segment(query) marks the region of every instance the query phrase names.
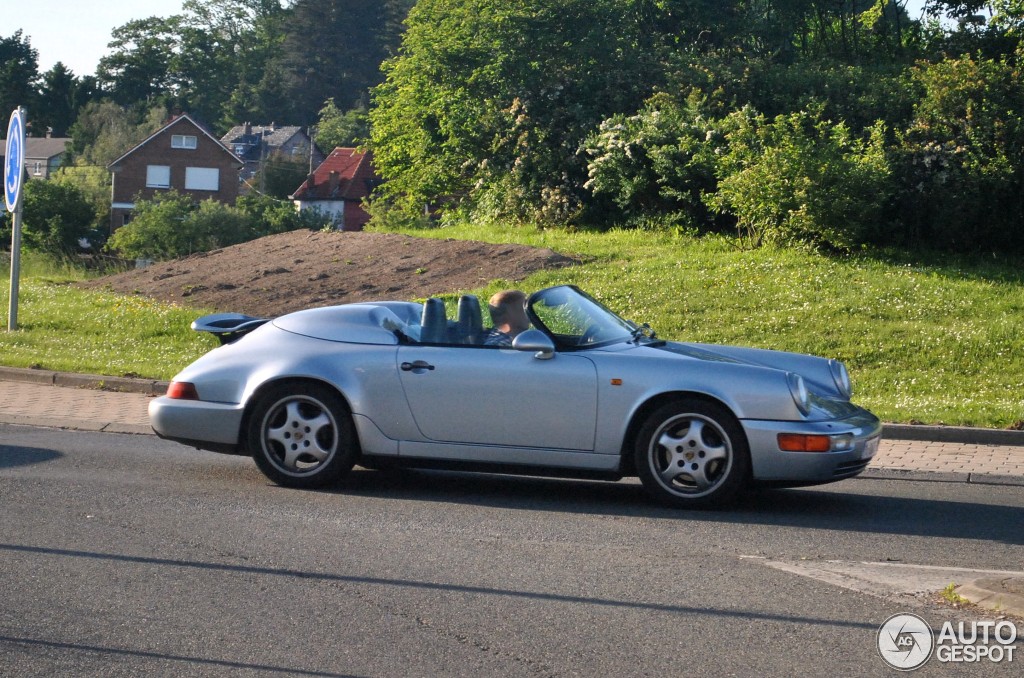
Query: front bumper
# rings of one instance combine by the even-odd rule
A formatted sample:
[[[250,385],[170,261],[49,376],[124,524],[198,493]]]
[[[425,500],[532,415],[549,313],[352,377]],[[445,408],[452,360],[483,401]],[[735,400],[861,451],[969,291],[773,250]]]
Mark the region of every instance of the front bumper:
[[[148,409],[151,425],[158,436],[200,448],[221,452],[237,452],[240,440],[241,425],[244,412],[242,404],[217,403],[192,400],[174,399],[163,396],[151,400]]]
[[[839,420],[806,422],[745,420],[741,422],[750,446],[753,481],[778,485],[822,484],[856,476],[865,469],[876,452],[882,431],[881,422],[872,414],[863,410],[855,415]],[[851,437],[848,449],[826,452],[793,452],[780,450],[778,442],[778,434],[801,434]]]

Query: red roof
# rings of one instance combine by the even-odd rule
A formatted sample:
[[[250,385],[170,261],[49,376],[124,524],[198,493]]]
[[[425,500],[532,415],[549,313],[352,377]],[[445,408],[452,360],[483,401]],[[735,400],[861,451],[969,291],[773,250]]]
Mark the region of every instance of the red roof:
[[[372,154],[368,152],[361,152],[353,148],[338,147],[319,165],[313,173],[290,197],[299,200],[348,200],[359,201],[368,196],[370,192],[381,181],[372,167]]]

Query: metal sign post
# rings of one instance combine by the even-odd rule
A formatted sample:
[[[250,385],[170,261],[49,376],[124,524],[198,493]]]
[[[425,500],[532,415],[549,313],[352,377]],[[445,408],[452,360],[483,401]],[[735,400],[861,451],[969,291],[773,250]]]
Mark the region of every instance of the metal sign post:
[[[22,187],[24,172],[25,150],[25,121],[26,113],[24,108],[18,107],[11,115],[7,133],[4,185],[5,189],[5,200],[8,211],[13,213],[8,331],[17,330],[17,317],[20,268],[22,200]]]

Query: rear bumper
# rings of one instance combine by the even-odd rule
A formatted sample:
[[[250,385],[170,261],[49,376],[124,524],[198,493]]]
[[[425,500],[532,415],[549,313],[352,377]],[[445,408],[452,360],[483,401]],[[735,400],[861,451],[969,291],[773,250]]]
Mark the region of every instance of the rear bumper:
[[[237,452],[240,441],[241,424],[244,412],[242,405],[174,399],[163,396],[151,400],[148,409],[151,425],[158,436],[200,448],[221,452]]]
[[[823,484],[856,476],[866,468],[877,451],[882,431],[881,422],[869,412],[863,411],[845,419],[817,422],[796,422],[745,420],[741,422],[750,445],[753,481],[778,485]],[[778,444],[778,435],[783,433],[837,436],[849,436],[848,449],[826,452],[798,452],[782,451]]]

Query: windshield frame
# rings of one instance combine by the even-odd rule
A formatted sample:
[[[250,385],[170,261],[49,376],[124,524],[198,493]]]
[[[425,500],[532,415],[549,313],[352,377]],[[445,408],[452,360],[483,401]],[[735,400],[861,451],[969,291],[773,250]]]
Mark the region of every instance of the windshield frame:
[[[527,299],[527,314],[534,327],[541,330],[552,339],[559,351],[580,351],[633,341],[637,325],[622,318],[604,305],[574,285],[563,285],[538,290]],[[582,334],[578,332],[560,332],[554,327],[555,313],[545,309],[560,309],[572,318],[566,322],[577,322],[583,320]],[[590,340],[584,342],[592,326],[597,328]]]

